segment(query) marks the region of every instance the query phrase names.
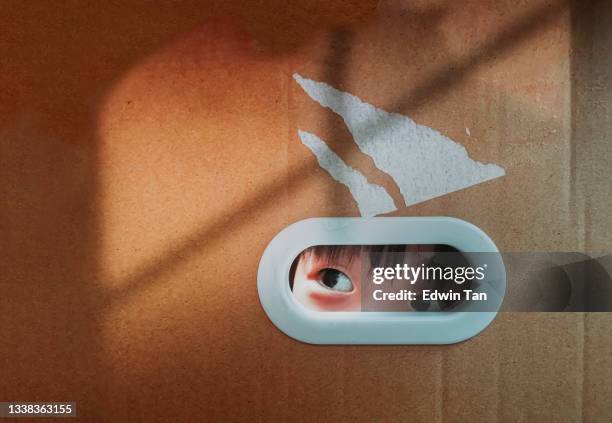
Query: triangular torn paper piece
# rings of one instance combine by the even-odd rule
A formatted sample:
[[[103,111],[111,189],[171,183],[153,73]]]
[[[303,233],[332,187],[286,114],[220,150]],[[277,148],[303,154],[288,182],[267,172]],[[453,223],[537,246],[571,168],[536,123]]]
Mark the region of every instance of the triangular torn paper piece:
[[[363,174],[348,165],[336,154],[331,150],[325,142],[316,136],[305,131],[299,130],[298,132],[300,139],[315,155],[320,166],[330,174],[332,178],[348,187],[358,206],[361,215],[365,217],[369,217],[394,211],[396,210],[393,200],[387,192],[382,186],[369,183]]]
[[[360,150],[373,158],[375,165],[394,179],[399,187],[407,207],[418,203],[487,181],[505,175],[504,169],[498,165],[481,163],[471,159],[463,146],[429,127],[418,124],[406,116],[395,113],[390,113],[365,102],[355,96],[336,89],[326,84],[305,78],[296,73],[293,77],[309,96],[323,106],[330,109],[342,117]]]

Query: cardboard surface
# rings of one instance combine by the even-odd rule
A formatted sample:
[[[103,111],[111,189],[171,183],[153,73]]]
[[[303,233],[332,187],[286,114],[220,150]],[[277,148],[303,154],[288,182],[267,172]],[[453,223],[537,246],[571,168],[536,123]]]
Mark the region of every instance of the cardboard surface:
[[[195,2],[88,6],[14,2],[1,6],[0,139],[0,329],[0,401],[76,401],[79,417],[87,421],[609,421],[612,415],[612,317],[608,314],[502,314],[482,335],[462,344],[439,347],[324,347],[301,344],[280,333],[265,316],[256,293],[256,272],[260,256],[270,239],[287,224],[310,216],[358,216],[357,206],[347,189],[331,178],[297,137],[298,127],[318,135],[346,161],[389,192],[398,206],[402,204],[398,186],[356,147],[341,119],[311,100],[292,79],[293,72],[325,82],[388,111],[404,114],[464,145],[473,158],[505,167],[504,177],[391,213],[400,216],[452,215],[477,224],[505,251],[611,251],[610,104],[612,9],[606,2],[531,1],[305,2]]]

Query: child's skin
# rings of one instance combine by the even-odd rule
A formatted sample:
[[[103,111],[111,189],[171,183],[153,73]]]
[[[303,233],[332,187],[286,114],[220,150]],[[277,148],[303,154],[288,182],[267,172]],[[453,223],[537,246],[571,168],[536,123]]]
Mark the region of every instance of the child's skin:
[[[362,311],[362,306],[375,307],[380,311],[406,311],[413,309],[410,305],[403,302],[386,302],[382,304],[362,304],[362,292],[366,289],[365,299],[371,298],[370,291],[374,289],[373,285],[363,286],[369,281],[362,278],[372,270],[370,264],[370,257],[367,250],[362,248],[349,247],[346,254],[338,254],[333,258],[326,254],[317,255],[312,250],[302,254],[298,260],[293,281],[293,293],[298,302],[310,309],[321,311]],[[406,252],[411,253],[403,259],[412,265],[417,265],[428,260],[433,252],[432,247],[410,246]],[[406,280],[395,280],[387,282],[394,285],[394,289],[417,289],[416,285],[410,285]],[[364,262],[369,264],[367,270],[363,266]]]

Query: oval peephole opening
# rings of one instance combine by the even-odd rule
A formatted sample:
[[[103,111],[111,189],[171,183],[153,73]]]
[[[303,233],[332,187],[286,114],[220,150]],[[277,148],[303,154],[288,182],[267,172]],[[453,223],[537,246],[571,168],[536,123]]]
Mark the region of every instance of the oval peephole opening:
[[[270,242],[261,259],[258,275],[258,291],[263,308],[274,324],[287,335],[305,342],[323,344],[438,344],[458,342],[470,338],[484,329],[494,318],[501,305],[505,291],[505,269],[497,248],[490,238],[476,226],[454,218],[436,217],[432,218],[328,218],[309,219],[295,223],[282,231]]]
[[[479,282],[484,279],[485,269],[478,263],[470,262],[469,257],[456,248],[446,244],[406,245],[320,245],[307,248],[293,260],[287,282],[294,298],[301,305],[311,310],[325,312],[386,312],[451,311],[472,300],[479,291]]]

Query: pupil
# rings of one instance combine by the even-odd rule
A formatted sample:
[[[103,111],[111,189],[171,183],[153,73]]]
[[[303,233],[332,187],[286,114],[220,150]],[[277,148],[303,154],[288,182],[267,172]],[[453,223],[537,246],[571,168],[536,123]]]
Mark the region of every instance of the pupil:
[[[335,287],[338,282],[338,279],[341,274],[341,272],[337,270],[333,269],[326,269],[324,272],[322,279],[323,284],[330,288],[331,288]]]

